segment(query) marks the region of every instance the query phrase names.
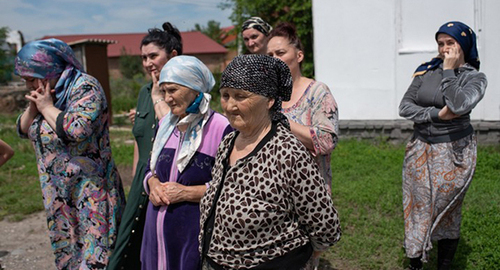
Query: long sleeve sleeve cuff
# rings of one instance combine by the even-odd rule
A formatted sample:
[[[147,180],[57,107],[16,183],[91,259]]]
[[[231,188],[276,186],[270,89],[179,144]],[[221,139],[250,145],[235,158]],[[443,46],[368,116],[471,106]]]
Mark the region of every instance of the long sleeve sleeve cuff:
[[[64,125],[63,125],[65,113],[64,112],[60,112],[56,119],[56,133],[58,137],[65,141],[67,140],[67,136],[65,131],[64,129]]]
[[[23,139],[28,139],[28,135],[22,132],[21,129],[21,123],[20,125],[21,118],[23,114],[20,114],[17,119],[16,122],[16,130],[19,137]]]
[[[433,108],[430,112],[431,121],[436,123],[437,122],[442,122],[442,121],[439,117],[439,113],[440,109],[436,108]]]
[[[150,193],[148,182],[148,181],[153,175],[153,173],[152,172],[148,172],[145,177],[144,180],[143,184],[145,192],[149,195]]]

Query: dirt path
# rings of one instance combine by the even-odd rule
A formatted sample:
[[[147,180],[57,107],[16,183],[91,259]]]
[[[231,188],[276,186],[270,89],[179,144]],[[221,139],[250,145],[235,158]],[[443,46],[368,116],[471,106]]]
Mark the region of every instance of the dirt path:
[[[31,215],[19,222],[0,221],[0,270],[36,270],[55,269],[54,256],[51,248],[46,225],[45,212],[40,212]],[[344,269],[351,269],[348,267],[344,267],[341,261],[335,263],[338,268],[333,268],[330,262],[323,259],[322,258],[319,269],[323,270]]]
[[[0,222],[0,270],[39,270],[56,269],[53,255],[48,234],[45,212],[41,211],[30,215],[21,221],[17,222],[10,222],[5,219]],[[131,166],[119,166],[119,171],[125,188],[129,188],[132,180],[131,172],[132,170]]]
[[[55,269],[54,256],[50,244],[46,222],[45,213],[39,212],[29,216],[21,222],[11,222],[4,220],[0,222],[0,261],[1,269],[10,270]]]
[[[11,222],[6,219],[0,221],[0,270],[43,270],[56,269],[47,229],[45,213],[44,211],[32,214],[21,221],[17,222]],[[336,268],[333,268],[331,262],[321,259],[319,270],[348,269],[353,269],[340,261],[335,261]],[[131,174],[131,167],[121,166],[119,169],[125,188],[129,188],[132,179]]]

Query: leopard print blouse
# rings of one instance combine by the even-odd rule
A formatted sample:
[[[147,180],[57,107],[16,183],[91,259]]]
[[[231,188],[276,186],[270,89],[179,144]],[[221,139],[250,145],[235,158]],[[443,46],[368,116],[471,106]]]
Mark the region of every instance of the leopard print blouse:
[[[228,167],[219,200],[216,204],[215,220],[213,234],[207,254],[213,261],[227,269],[244,269],[253,267],[283,255],[310,242],[314,250],[325,250],[340,239],[341,231],[337,212],[333,205],[331,197],[327,191],[316,163],[305,147],[282,124],[274,124],[270,132],[253,152],[246,157],[238,160],[234,166]],[[214,195],[222,180],[225,160],[229,155],[238,132],[234,131],[226,136],[219,147],[212,173],[213,179],[200,203],[201,217],[201,231],[199,237],[200,243],[203,243],[205,224],[213,203]]]

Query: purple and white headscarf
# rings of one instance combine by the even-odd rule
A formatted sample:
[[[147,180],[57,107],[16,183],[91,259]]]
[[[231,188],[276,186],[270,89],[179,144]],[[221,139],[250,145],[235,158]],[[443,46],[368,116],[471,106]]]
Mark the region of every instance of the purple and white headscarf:
[[[181,85],[200,93],[195,102],[199,100],[199,104],[196,104],[197,108],[196,112],[188,112],[187,116],[181,119],[177,116],[170,113],[165,116],[158,130],[153,147],[150,164],[151,172],[155,172],[156,161],[168,139],[176,126],[183,125],[188,125],[186,132],[177,156],[176,164],[179,171],[183,171],[201,144],[203,131],[203,128],[208,121],[212,111],[209,106],[211,98],[210,92],[215,84],[215,80],[211,72],[205,64],[195,57],[191,56],[182,55],[174,57],[167,62],[163,67],[160,74],[159,84],[168,83],[173,83]]]
[[[47,39],[34,41],[27,44],[20,50],[15,59],[15,69],[14,73],[19,76],[30,77],[41,79],[48,79],[59,78],[55,87],[56,94],[55,107],[64,110],[69,96],[69,91],[75,82],[84,70],[83,67],[76,58],[72,49],[65,43],[57,39]]]

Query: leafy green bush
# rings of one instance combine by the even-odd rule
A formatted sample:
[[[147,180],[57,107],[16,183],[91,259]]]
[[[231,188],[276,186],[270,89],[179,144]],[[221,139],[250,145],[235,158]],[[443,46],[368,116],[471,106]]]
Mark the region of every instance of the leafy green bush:
[[[220,113],[222,113],[222,110],[220,102],[220,94],[219,90],[220,84],[220,80],[222,73],[219,71],[214,71],[213,74],[216,82],[215,85],[210,93],[210,94],[212,97],[211,101],[210,102],[210,107],[214,110]]]
[[[148,82],[148,79],[142,74],[137,74],[131,78],[124,77],[120,78],[110,78],[110,84],[112,99],[113,114],[126,112],[135,107],[137,103],[137,98],[140,90],[142,86]]]
[[[138,74],[140,74],[144,75],[144,72],[141,58],[138,56],[134,55],[130,55],[126,52],[125,47],[122,47],[121,51],[121,55],[119,59],[119,68],[122,76],[126,78],[132,78]]]
[[[4,48],[9,45],[6,42],[7,34],[9,31],[9,27],[0,27],[0,84],[5,84],[12,79],[12,73],[14,70],[14,61],[15,51],[11,50],[5,50]]]

